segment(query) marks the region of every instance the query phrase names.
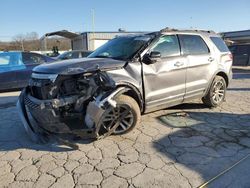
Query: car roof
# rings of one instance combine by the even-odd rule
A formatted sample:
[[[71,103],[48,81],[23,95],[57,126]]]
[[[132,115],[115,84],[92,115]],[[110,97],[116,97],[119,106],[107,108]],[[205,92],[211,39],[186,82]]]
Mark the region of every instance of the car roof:
[[[159,31],[161,32],[158,33],[165,34],[171,34],[169,33],[178,34],[186,34],[203,35],[211,37],[211,36],[220,37],[221,37],[220,35],[215,32],[211,30],[195,29],[180,29],[182,30],[169,28],[165,28]]]
[[[118,37],[137,37],[142,36],[153,35],[158,36],[166,34],[186,34],[201,35],[209,37],[221,37],[221,35],[220,35],[215,32],[211,30],[193,29],[185,29],[181,30],[177,29],[165,28],[159,31],[151,32],[150,32],[139,34],[132,34],[117,36]]]
[[[70,51],[65,51],[68,52],[92,52],[88,50],[72,50]]]

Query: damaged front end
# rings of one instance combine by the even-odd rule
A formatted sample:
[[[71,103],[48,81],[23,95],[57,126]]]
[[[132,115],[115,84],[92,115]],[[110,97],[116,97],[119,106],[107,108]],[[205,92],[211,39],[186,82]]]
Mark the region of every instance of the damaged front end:
[[[67,75],[33,73],[28,87],[26,87],[21,93],[17,105],[21,119],[26,131],[32,140],[37,143],[46,142],[50,139],[51,135],[55,137],[65,134],[73,135],[82,138],[101,138],[112,134],[115,129],[118,125],[117,123],[110,127],[101,127],[101,120],[103,115],[107,109],[114,108],[116,107],[116,103],[115,98],[126,91],[126,88],[122,87],[117,87],[114,81],[109,77],[107,73],[99,70],[92,72],[82,73]]]

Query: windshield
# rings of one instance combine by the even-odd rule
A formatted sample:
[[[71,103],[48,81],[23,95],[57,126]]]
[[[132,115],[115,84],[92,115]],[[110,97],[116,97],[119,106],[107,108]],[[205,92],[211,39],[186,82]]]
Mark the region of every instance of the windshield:
[[[146,44],[152,39],[152,36],[148,35],[144,35],[140,36],[130,36],[118,37],[114,39],[111,40],[99,48],[87,57],[91,58],[110,58],[122,60],[126,60],[131,58]]]

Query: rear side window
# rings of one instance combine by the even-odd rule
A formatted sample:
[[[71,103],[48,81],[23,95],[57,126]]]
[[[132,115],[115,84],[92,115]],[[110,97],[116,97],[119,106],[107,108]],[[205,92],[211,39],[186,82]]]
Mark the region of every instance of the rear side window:
[[[23,65],[22,61],[21,60],[21,54],[17,52],[2,52],[4,53],[0,53],[0,66],[8,66],[6,65],[10,66]]]
[[[223,38],[217,37],[210,37],[210,38],[212,41],[216,46],[219,50],[221,52],[229,52],[229,50],[227,46],[223,40],[221,39]]]
[[[15,71],[25,69],[25,65],[23,64],[21,56],[21,53],[17,52],[2,52],[4,53],[0,53],[0,73],[12,71]]]
[[[37,54],[29,53],[23,53],[23,63],[26,64],[38,64],[43,63],[45,62],[41,55]]]
[[[206,44],[202,38],[200,36],[196,35],[179,35],[180,40],[181,44],[182,51],[184,55],[197,55],[208,54],[210,52]]]

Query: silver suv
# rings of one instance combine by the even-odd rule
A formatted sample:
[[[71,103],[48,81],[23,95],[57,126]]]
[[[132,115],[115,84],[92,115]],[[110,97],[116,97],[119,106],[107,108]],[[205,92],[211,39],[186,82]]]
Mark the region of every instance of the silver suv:
[[[91,54],[86,58],[63,61],[41,65],[33,69],[33,73],[29,85],[22,92],[19,98],[18,105],[23,123],[27,131],[35,141],[39,141],[43,138],[60,133],[69,133],[82,137],[87,135],[97,138],[103,137],[113,134],[123,134],[133,129],[140,121],[141,114],[180,104],[199,97],[208,107],[216,107],[224,101],[227,87],[231,78],[232,56],[224,42],[219,35],[211,31],[165,29],[158,32],[136,35],[121,36],[111,40]]]

